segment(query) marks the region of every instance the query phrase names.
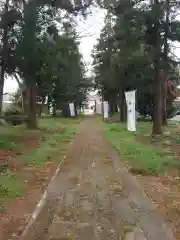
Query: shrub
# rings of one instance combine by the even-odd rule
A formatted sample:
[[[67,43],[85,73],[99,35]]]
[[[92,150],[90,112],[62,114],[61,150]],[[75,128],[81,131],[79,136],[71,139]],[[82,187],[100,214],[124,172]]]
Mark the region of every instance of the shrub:
[[[175,105],[172,106],[167,109],[167,117],[170,118],[174,117],[176,114],[178,110],[178,107]]]
[[[4,116],[7,117],[14,115],[21,115],[22,114],[22,110],[18,107],[14,105],[12,105],[7,109],[6,110],[4,113]]]
[[[24,123],[26,118],[23,116],[22,115],[22,110],[18,107],[14,105],[11,105],[4,113],[4,117],[6,122],[14,126],[16,125],[20,125]]]

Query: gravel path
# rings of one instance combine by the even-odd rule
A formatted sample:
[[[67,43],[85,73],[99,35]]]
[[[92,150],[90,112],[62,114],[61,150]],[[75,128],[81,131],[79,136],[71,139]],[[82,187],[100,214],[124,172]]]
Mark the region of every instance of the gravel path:
[[[137,181],[123,166],[117,153],[103,137],[103,132],[102,125],[95,120],[90,118],[82,122],[66,159],[62,165],[58,178],[58,184],[56,181],[56,187],[58,190],[58,203],[53,220],[46,234],[42,239],[49,240],[105,240],[109,239],[114,240],[169,240],[174,238],[170,229],[168,229],[162,218],[156,212],[156,208],[146,196]]]

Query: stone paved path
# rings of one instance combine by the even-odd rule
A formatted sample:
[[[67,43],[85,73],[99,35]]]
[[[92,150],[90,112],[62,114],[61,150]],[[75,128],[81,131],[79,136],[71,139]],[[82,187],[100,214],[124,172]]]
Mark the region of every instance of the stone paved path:
[[[161,217],[157,215],[155,207],[145,195],[136,180],[123,166],[119,159],[120,158],[116,152],[106,141],[103,137],[103,131],[102,126],[92,119],[87,119],[82,123],[69,152],[67,158],[61,168],[58,180],[59,202],[53,220],[46,234],[42,239],[49,240],[72,240],[76,239],[83,240],[141,240],[147,239],[150,240],[166,240],[175,239]]]

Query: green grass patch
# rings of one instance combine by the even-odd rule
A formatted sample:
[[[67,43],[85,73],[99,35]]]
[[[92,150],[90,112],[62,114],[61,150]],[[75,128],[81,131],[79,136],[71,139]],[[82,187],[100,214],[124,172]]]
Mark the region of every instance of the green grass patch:
[[[177,143],[180,144],[180,133],[177,133],[176,140]]]
[[[82,119],[74,119],[52,118],[45,119],[38,119],[39,126],[42,130],[29,131],[23,126],[12,127],[10,126],[4,128],[0,137],[0,148],[6,149],[12,147],[17,149],[18,145],[21,151],[23,151],[23,142],[21,142],[21,138],[25,135],[29,136],[35,134],[40,134],[39,137],[43,136],[43,139],[40,143],[37,148],[31,149],[28,154],[23,153],[19,156],[17,160],[19,164],[24,165],[36,166],[40,166],[50,161],[55,161],[59,162],[73,136],[76,132],[76,126],[80,123]],[[23,185],[17,173],[6,172],[2,172],[0,175],[0,213],[6,210],[4,203],[9,200],[23,195]],[[18,138],[19,144],[15,144],[13,140]]]
[[[80,115],[79,117],[73,118],[54,117],[43,118],[39,118],[38,121],[38,125],[43,128],[52,129],[56,128],[57,127],[62,127],[70,125],[73,126],[71,125],[76,125],[80,123],[84,118],[85,117]]]
[[[5,203],[14,198],[23,196],[23,186],[20,180],[16,174],[10,172],[6,172],[8,173],[2,174],[0,176],[0,213],[6,212],[7,210]]]
[[[17,143],[18,140],[20,140],[20,138],[26,135],[38,134],[39,130],[27,130],[25,126],[26,125],[14,126],[7,125],[3,126],[0,126],[0,149],[19,149],[19,142]],[[63,128],[68,126],[75,126],[80,123],[83,119],[83,116],[81,117],[82,116],[75,118],[55,118],[51,117],[43,118],[38,118],[38,126],[44,130],[46,130],[48,131],[52,129],[59,128]]]
[[[141,121],[143,122],[138,122],[137,125],[137,134],[151,134],[152,132],[152,122],[145,122]],[[177,130],[177,123],[172,122],[174,121],[170,121],[168,122],[167,131],[171,132],[170,133],[170,137],[174,139],[178,137],[179,136],[180,136],[178,131]]]
[[[125,128],[125,126],[118,124],[105,124],[105,135],[107,138],[112,144],[119,152],[122,157],[122,159],[128,162],[133,167],[141,172],[147,173],[149,174],[156,173],[156,174],[165,172],[169,167],[176,165],[176,163],[173,159],[172,155],[167,153],[164,149],[160,147],[156,147],[150,144],[144,144],[137,141],[135,133],[128,132]],[[142,132],[146,132],[147,128],[147,126],[143,125],[140,131]]]
[[[10,126],[6,125],[8,126],[0,126],[0,149],[8,149],[12,148],[12,149],[16,147],[16,145],[15,141],[17,137],[22,137],[25,133],[26,130],[24,126],[15,126],[17,127]]]
[[[49,136],[46,141],[42,142],[40,145],[40,147],[33,150],[32,150],[31,154],[23,156],[22,157],[21,159],[23,164],[28,165],[41,165],[45,163],[55,157],[56,155],[61,156],[62,152],[62,151],[67,144],[72,138],[76,131],[76,130],[77,129],[68,127],[69,128],[63,128]]]
[[[7,173],[0,175],[0,197],[12,198],[17,197],[21,197],[23,193],[22,188],[21,182],[20,181],[16,175],[10,172],[7,172]]]
[[[151,134],[152,130],[152,122],[138,122],[137,125],[137,133],[147,134]]]

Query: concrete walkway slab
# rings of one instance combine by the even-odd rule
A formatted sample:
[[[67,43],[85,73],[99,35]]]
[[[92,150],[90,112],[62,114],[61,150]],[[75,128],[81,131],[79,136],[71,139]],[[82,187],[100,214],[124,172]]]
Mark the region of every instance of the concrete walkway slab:
[[[71,148],[65,161],[61,164],[61,169],[56,179],[55,183],[54,194],[52,194],[53,186],[49,191],[56,199],[54,206],[45,207],[50,211],[54,208],[54,215],[44,233],[33,239],[56,240],[72,240],[76,239],[83,240],[159,240],[175,240],[172,231],[167,226],[163,219],[156,213],[156,208],[147,197],[140,186],[135,177],[130,174],[120,161],[119,155],[104,138],[103,133],[102,125],[92,118],[82,121]]]

